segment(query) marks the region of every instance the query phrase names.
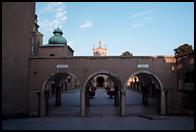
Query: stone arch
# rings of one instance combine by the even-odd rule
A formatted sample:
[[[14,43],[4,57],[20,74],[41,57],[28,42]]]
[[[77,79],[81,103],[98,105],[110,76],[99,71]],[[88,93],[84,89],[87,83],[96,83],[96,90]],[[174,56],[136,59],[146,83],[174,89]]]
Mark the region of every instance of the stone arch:
[[[162,83],[158,76],[154,73],[150,71],[146,70],[139,70],[135,72],[130,74],[126,79],[123,85],[123,91],[126,91],[126,85],[129,78],[141,73],[149,74],[150,75],[154,77],[158,83],[160,88],[160,90],[159,88],[160,92],[159,94],[160,94],[159,98],[160,98],[158,101],[159,104],[157,105],[161,108],[160,109],[159,113],[164,115],[166,110],[165,94],[164,88]],[[124,110],[123,114],[125,115],[125,108],[126,110],[125,105],[126,104],[125,101],[124,99],[124,104],[123,108]]]
[[[82,89],[82,91],[85,91],[86,89],[87,84],[89,80],[93,78],[95,76],[101,74],[103,74],[114,77],[116,80],[116,82],[117,80],[121,89],[122,87],[122,83],[119,77],[115,74],[111,72],[107,71],[97,71],[99,72],[95,72],[89,75],[87,79],[85,79]]]
[[[95,76],[101,74],[103,74],[113,77],[117,82],[119,86],[118,86],[121,90],[122,88],[122,83],[119,77],[115,74],[111,72],[107,71],[99,71],[97,72],[92,73],[87,77],[89,78],[86,78],[83,84],[83,87],[81,88],[80,95],[80,103],[81,101],[80,106],[80,116],[84,117],[84,115],[85,117],[87,113],[86,108],[86,102],[88,102],[86,97],[86,93],[87,87],[89,80],[90,80]]]
[[[47,103],[48,99],[48,94],[45,92],[48,92],[47,85],[51,80],[55,79],[55,76],[56,78],[58,74],[68,74],[74,77],[79,83],[79,88],[81,84],[78,78],[74,73],[70,72],[61,72],[57,71],[52,73],[51,73],[44,82],[42,86],[41,93],[41,97],[40,102],[41,106],[40,108],[41,114],[39,115],[44,116],[46,116],[48,113],[48,101]]]
[[[79,79],[78,78],[74,73],[70,72],[61,72],[57,71],[52,73],[51,73],[44,82],[42,86],[42,91],[45,91],[46,89],[46,87],[49,81],[53,79],[59,74],[64,74],[62,73],[67,74],[68,74],[74,77],[75,79],[76,77],[76,79],[79,83],[79,88],[81,84]]]
[[[129,78],[134,76],[140,73],[145,73],[153,76],[158,82],[160,86],[160,90],[163,90],[163,85],[161,81],[157,76],[157,75],[154,74],[154,73],[147,70],[139,70],[135,72],[130,74],[126,79],[123,86],[123,90],[126,90],[126,84]]]

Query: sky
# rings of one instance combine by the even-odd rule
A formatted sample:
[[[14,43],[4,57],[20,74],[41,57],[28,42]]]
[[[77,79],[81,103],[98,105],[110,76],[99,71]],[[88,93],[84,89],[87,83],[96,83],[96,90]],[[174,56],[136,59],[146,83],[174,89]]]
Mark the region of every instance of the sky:
[[[43,45],[48,44],[48,39],[53,36],[53,30],[58,27],[63,31],[63,37],[67,40],[68,44],[74,51],[74,56],[92,56],[93,52],[92,50],[94,46],[97,47],[99,39],[101,41],[102,47],[107,48],[107,56],[118,56],[126,51],[130,51],[135,56],[145,56],[168,55],[174,55],[174,49],[185,43],[191,44],[194,49],[194,2],[121,2],[123,3],[117,2],[36,2],[36,13],[38,16],[39,31],[44,35],[43,40]]]

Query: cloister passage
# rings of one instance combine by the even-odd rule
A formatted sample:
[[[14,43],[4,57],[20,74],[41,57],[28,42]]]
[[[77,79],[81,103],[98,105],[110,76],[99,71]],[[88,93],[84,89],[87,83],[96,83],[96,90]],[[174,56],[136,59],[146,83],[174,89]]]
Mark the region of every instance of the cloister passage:
[[[160,112],[160,86],[159,82],[153,74],[144,72],[137,72],[139,73],[135,73],[130,76],[126,84],[126,114],[129,115],[150,114],[159,114]]]
[[[69,73],[57,73],[48,79],[46,84],[45,85],[45,106],[45,111],[46,115],[51,116],[62,116],[64,117],[69,116],[79,116],[80,110],[80,98],[79,91],[80,91],[79,87],[80,83],[78,79],[73,74]]]
[[[98,87],[104,87],[104,81],[105,81],[103,77],[99,76],[101,77],[97,77],[96,82]]]
[[[119,108],[120,98],[120,93],[119,93],[121,85],[120,81],[114,76],[111,74],[103,72],[104,73],[99,72],[99,73],[92,74],[86,81],[85,85],[84,83],[85,91],[85,113],[88,118],[88,116],[92,117],[91,116],[95,117],[96,116],[100,117],[111,116],[119,116],[120,106]]]

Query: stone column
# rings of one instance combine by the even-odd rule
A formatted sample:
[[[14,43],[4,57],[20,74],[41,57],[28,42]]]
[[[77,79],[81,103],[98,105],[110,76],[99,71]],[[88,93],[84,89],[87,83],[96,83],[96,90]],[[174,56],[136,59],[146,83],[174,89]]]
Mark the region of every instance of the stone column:
[[[89,87],[87,90],[86,88],[85,95],[86,106],[90,106],[90,101],[89,97],[90,99],[89,94]]]
[[[120,90],[118,90],[118,96],[117,94],[118,98],[117,97],[118,101],[117,103],[119,103],[116,105],[120,106],[120,99],[121,101],[120,94]]]
[[[62,84],[62,92],[65,92],[65,81],[63,79]]]
[[[85,103],[85,93],[82,89],[80,92],[80,115],[81,117],[85,117],[86,115],[86,111],[85,110],[86,106]]]
[[[120,93],[121,104],[120,105],[120,114],[121,116],[125,116],[126,115],[125,110],[125,93],[126,92],[122,91]]]
[[[165,91],[162,90],[161,93],[161,106],[160,104],[161,107],[160,114],[165,115],[166,113],[166,104]]]
[[[115,91],[114,100],[114,106],[117,106],[117,93]]]
[[[62,88],[58,87],[56,89],[56,106],[61,106],[61,89]]]
[[[30,100],[29,105],[30,103],[29,107],[30,111],[29,109],[29,115],[32,116],[38,116],[39,115],[38,110],[38,100],[39,102],[38,97],[37,91],[30,91]]]
[[[48,115],[49,113],[49,94],[50,96],[49,91],[46,91],[45,94],[44,98],[45,96],[44,100],[45,98],[45,115]]]
[[[142,94],[142,104],[144,105],[148,105],[148,87],[146,85],[143,89]]]
[[[136,91],[138,92],[139,91],[138,88],[139,86],[137,81],[136,84]]]
[[[118,88],[116,87],[114,87],[115,91],[114,89],[115,92],[114,99],[114,106],[118,106]]]
[[[152,98],[152,86],[150,86],[149,90],[149,94]]]
[[[142,93],[142,103],[143,105],[147,105],[148,103],[147,93]]]
[[[46,94],[45,91],[41,91],[40,94],[40,106],[41,104],[40,109],[40,116],[42,117],[46,115],[46,109],[47,105],[46,107],[47,103],[46,105],[47,102],[45,101],[49,99],[46,99],[46,98],[49,93],[49,91],[46,91]]]

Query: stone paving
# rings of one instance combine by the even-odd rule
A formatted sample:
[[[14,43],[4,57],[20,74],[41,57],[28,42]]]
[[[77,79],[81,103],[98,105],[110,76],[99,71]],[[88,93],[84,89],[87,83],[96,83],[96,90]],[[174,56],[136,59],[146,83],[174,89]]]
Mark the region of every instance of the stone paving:
[[[143,118],[135,116],[131,117],[80,117],[61,117],[63,118],[55,117],[31,118],[21,119],[19,119],[3,120],[2,125],[3,130],[193,130],[194,128],[194,121],[193,117],[175,117],[177,116],[166,117],[169,119],[165,120],[151,120],[144,118]]]
[[[98,89],[94,98],[90,100],[90,107],[87,108],[87,117],[79,117],[80,111],[80,102],[79,89],[69,91],[66,93],[62,94],[62,107],[55,107],[55,102],[54,98],[49,99],[50,112],[47,117],[16,119],[2,120],[2,128],[5,130],[190,130],[194,129],[194,118],[189,116],[163,116],[157,115],[155,108],[153,99],[149,99],[149,107],[145,106],[145,107],[141,105],[141,94],[136,92],[131,91],[127,91],[126,98],[126,103],[128,116],[124,117],[119,117],[118,113],[120,108],[113,106],[114,100],[109,98],[104,89]]]
[[[55,99],[54,97],[50,99],[49,103],[50,111],[49,116],[53,117],[58,116],[70,117],[72,116],[76,117],[80,115],[80,94],[79,89],[76,89],[62,94],[62,106],[60,107],[55,107]],[[95,96],[91,99],[90,100],[90,105],[87,109],[87,116],[92,117],[119,116],[119,107],[115,107],[114,104],[114,98],[111,99],[107,94],[105,89],[101,88],[103,89],[97,89],[96,92]],[[128,90],[127,89],[126,96],[126,111],[129,116],[145,114],[149,113],[154,114],[156,113],[155,104],[153,99],[149,98],[149,105],[147,106],[140,105],[142,104],[142,95],[139,93],[134,91]]]
[[[51,97],[49,100],[49,115],[47,116],[52,117],[76,117],[80,116],[80,91],[79,89],[76,89],[68,91],[67,92],[62,94],[61,99],[61,106],[59,107],[55,107],[55,97]]]

